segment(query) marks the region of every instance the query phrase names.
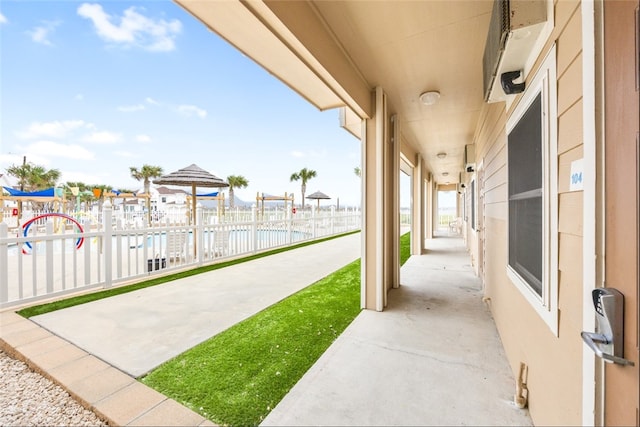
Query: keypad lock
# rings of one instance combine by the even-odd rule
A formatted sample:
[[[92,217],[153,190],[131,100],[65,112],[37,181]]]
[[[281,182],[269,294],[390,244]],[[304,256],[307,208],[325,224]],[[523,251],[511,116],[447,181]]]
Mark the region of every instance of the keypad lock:
[[[602,358],[609,363],[614,363],[622,365],[634,365],[631,361],[624,359],[624,297],[621,292],[613,288],[599,288],[592,291],[592,298],[597,321],[596,332],[582,332],[581,335],[584,342],[594,351],[596,355]]]

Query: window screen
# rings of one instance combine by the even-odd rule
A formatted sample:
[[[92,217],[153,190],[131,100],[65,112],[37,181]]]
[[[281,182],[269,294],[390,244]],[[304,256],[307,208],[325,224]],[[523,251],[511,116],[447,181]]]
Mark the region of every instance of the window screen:
[[[508,172],[509,210],[509,264],[538,295],[542,296],[543,222],[543,171],[542,138],[543,121],[541,92],[539,93],[518,122],[508,136]]]
[[[473,230],[476,230],[476,214],[475,193],[475,180],[472,180],[470,184],[471,202],[470,200],[471,208],[471,226]]]

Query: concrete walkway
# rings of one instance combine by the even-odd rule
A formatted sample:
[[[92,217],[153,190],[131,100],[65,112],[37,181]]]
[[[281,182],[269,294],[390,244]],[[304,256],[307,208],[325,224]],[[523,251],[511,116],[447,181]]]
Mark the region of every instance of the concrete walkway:
[[[390,291],[388,305],[385,312],[363,311],[263,422],[263,426],[301,426],[324,425],[357,426],[373,425],[384,426],[471,425],[520,426],[533,425],[527,411],[519,409],[513,403],[515,382],[507,363],[501,342],[490,314],[482,300],[480,281],[474,274],[461,239],[444,237],[428,240],[428,255],[410,257],[401,270],[401,288]]]
[[[531,425],[527,411],[518,409],[512,403],[515,386],[490,314],[482,302],[479,282],[472,273],[468,257],[460,239],[439,238],[428,241],[429,254],[411,258],[401,269],[402,287],[389,293],[389,307],[382,313],[363,311],[357,318],[263,422],[267,425]],[[67,389],[73,396],[114,425],[213,425],[210,421],[138,382],[135,378],[183,351],[342,267],[360,256],[360,233],[88,304],[59,311],[28,320],[10,312],[0,313],[0,347]]]
[[[328,275],[360,257],[361,234],[357,233],[338,239],[331,240],[205,273],[185,278],[168,283],[30,318],[41,326],[134,377],[141,376],[170,359]]]

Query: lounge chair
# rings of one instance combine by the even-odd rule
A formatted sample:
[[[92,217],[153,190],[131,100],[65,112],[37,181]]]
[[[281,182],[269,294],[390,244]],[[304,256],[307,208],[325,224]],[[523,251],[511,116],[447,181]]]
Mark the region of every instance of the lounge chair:
[[[219,257],[223,256],[228,255],[229,237],[230,231],[226,228],[222,229],[214,230],[214,238],[212,243],[213,247],[211,251],[213,257]]]
[[[177,231],[168,231],[166,235],[166,257],[171,261],[179,261],[188,259],[188,232],[179,230]]]

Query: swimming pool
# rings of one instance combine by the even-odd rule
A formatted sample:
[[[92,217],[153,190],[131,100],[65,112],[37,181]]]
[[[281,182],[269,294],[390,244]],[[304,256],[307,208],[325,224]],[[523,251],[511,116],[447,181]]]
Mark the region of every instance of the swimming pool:
[[[220,240],[216,241],[216,233],[225,233],[229,236],[225,246],[233,249],[234,253],[256,249],[261,249],[299,242],[309,238],[311,234],[295,230],[269,229],[259,229],[254,232],[250,229],[236,229],[225,231],[204,231],[203,240],[199,245],[208,249],[220,245]],[[150,234],[125,234],[113,237],[112,248],[116,250],[119,240],[121,249],[141,249],[145,246],[153,252],[165,252],[167,245],[167,231]],[[82,245],[78,245],[80,238],[70,236],[65,238],[57,237],[52,241],[53,253],[58,254],[63,252],[70,253],[76,250],[82,250],[88,247],[93,251],[98,249],[101,245],[98,237],[89,237],[85,238]],[[47,242],[36,236],[30,236],[33,240],[23,243],[20,248],[14,244],[9,246],[9,255],[15,255],[21,252],[26,255],[37,253],[45,253]],[[192,247],[193,241],[193,234],[191,230],[184,232],[179,231],[170,233],[187,234],[187,244]]]

